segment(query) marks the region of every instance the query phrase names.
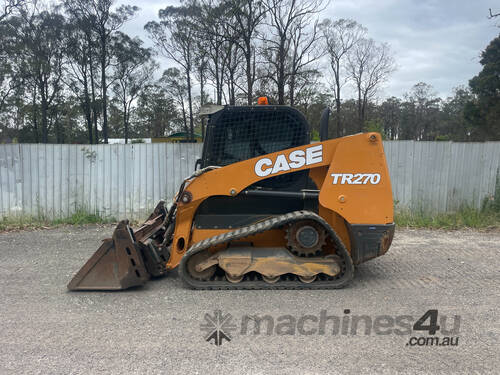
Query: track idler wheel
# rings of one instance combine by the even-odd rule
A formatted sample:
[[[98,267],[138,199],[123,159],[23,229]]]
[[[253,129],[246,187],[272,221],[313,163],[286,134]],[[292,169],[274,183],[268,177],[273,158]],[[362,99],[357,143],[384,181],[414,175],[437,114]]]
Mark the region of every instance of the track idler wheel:
[[[194,279],[201,280],[205,281],[210,279],[215,273],[216,269],[216,265],[214,265],[205,269],[201,270],[197,267],[198,264],[203,262],[208,259],[212,255],[207,251],[203,251],[194,255],[188,260],[187,265],[187,269],[190,274]]]

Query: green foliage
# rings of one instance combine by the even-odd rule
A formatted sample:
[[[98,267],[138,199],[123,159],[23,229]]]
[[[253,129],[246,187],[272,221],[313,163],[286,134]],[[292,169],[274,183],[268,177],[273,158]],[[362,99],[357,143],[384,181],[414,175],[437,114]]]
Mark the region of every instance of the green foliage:
[[[319,141],[320,139],[319,131],[315,129],[312,129],[311,134],[311,141]]]
[[[318,130],[322,109],[328,106],[332,109],[329,136],[356,134],[364,123],[363,130],[380,132],[386,140],[500,141],[500,37],[494,38],[481,55],[482,72],[470,80],[470,87],[457,88],[450,98],[439,98],[432,86],[423,82],[416,83],[402,98],[388,98],[379,104],[376,97],[368,95],[360,100],[341,96],[335,101],[335,87],[326,87],[331,71],[305,66],[299,62],[282,64],[289,57],[277,53],[274,40],[268,38],[277,26],[265,20],[265,8],[260,1],[181,2],[181,6],[167,6],[159,12],[159,21],[148,22],[144,28],[156,47],[154,51],[144,48],[141,40],[121,32],[122,27],[139,9],[134,6],[114,6],[112,1],[97,2],[64,0],[56,7],[37,6],[35,2],[26,2],[24,7],[0,20],[0,143],[16,140],[22,143],[97,143],[105,136],[123,138],[160,137],[182,129],[186,131],[201,125],[196,111],[202,103],[250,104],[257,96],[266,95],[272,105],[283,101],[302,111],[313,129]],[[324,21],[321,26],[330,52],[337,47],[339,30],[349,34],[366,31],[352,19],[333,22]],[[159,52],[174,63],[159,80],[153,81],[159,67],[152,59]],[[283,40],[285,47],[300,43],[299,51],[308,38],[297,40],[287,31],[287,40]],[[191,87],[196,82],[204,84],[203,95],[194,98]],[[339,74],[340,82],[355,86],[353,80]],[[295,38],[313,34],[308,28],[296,33]],[[288,68],[301,66],[300,70],[276,73],[282,67]],[[266,41],[256,37],[256,29]],[[268,62],[256,67],[255,61]],[[316,133],[312,132],[312,139],[317,139]]]
[[[433,215],[428,214],[423,211],[396,210],[395,219],[396,224],[401,227],[427,228],[436,229],[459,229],[463,228],[486,229],[500,228],[500,182],[497,178],[497,184],[494,196],[486,198],[480,210],[465,206],[461,207],[456,213],[444,213]]]
[[[483,200],[482,210],[486,212],[493,212],[499,214],[500,214],[500,176],[497,176],[495,192],[493,196],[485,198],[484,202]]]
[[[398,227],[423,228],[436,229],[452,229],[471,228],[475,229],[500,228],[500,214],[489,211],[484,211],[465,207],[454,213],[444,213],[433,215],[426,214],[422,212],[399,211],[395,215],[395,222]]]
[[[477,137],[492,140],[500,140],[500,35],[490,42],[486,49],[482,52],[480,62],[483,67],[481,72],[470,80],[469,84],[473,93],[477,96],[475,99],[470,101],[466,109],[466,115],[470,122],[474,124]]]
[[[450,141],[450,136],[448,135],[438,135],[435,137],[435,141]]]
[[[37,216],[35,217],[18,215],[20,216],[5,217],[0,220],[0,231],[5,231],[23,229],[32,229],[52,227],[63,225],[75,225],[100,224],[113,223],[117,221],[114,217],[104,217],[98,213],[91,212],[83,208],[78,208],[73,214],[65,218],[59,219],[51,219],[43,215]]]
[[[101,224],[105,223],[116,222],[116,218],[106,218],[102,217],[99,213],[93,213],[81,208],[67,218],[59,219],[54,220],[49,223],[52,225],[62,225],[66,224],[71,225],[97,224]]]
[[[157,84],[149,85],[144,88],[138,99],[138,107],[136,111],[136,116],[133,125],[134,134],[137,136],[148,137],[159,137],[168,135],[173,131],[180,128],[183,121],[182,117],[174,101],[174,94],[167,92],[172,87],[160,80]]]
[[[384,127],[381,121],[377,119],[373,119],[366,122],[365,128],[365,132],[376,132],[381,134],[383,140],[387,139],[386,138]]]

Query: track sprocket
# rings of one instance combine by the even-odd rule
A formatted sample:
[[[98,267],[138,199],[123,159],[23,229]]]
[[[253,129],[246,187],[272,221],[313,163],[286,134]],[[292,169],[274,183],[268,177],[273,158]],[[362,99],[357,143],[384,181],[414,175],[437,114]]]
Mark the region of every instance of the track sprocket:
[[[322,225],[315,221],[311,220],[303,220],[301,221],[293,222],[287,227],[286,234],[287,244],[291,252],[298,256],[305,257],[309,257],[318,256],[326,242],[326,232]]]

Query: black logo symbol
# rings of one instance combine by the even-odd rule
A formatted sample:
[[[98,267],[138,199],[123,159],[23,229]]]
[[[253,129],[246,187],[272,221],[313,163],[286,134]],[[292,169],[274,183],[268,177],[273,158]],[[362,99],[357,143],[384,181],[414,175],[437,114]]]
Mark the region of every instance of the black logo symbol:
[[[218,346],[222,345],[224,339],[229,342],[232,339],[231,332],[237,329],[236,325],[232,321],[232,315],[228,313],[224,315],[221,310],[216,310],[213,315],[206,313],[204,317],[205,322],[200,325],[200,329],[206,332],[205,336],[205,340],[209,343],[212,339],[217,347]]]

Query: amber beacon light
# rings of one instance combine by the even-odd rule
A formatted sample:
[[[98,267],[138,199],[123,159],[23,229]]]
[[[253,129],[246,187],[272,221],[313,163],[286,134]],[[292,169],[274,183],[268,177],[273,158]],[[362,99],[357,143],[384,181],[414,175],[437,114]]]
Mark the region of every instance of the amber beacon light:
[[[259,105],[267,105],[269,104],[268,101],[267,97],[263,96],[265,97],[259,97],[257,103]]]

